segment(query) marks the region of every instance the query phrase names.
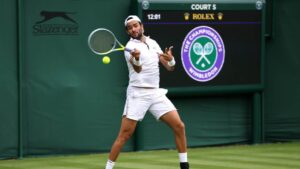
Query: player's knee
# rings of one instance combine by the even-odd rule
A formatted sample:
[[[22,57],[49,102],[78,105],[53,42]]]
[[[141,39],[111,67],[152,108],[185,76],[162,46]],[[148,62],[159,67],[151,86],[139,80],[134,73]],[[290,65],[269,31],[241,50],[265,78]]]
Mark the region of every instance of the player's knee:
[[[119,137],[119,140],[122,142],[127,142],[125,141],[129,140],[133,133],[131,130],[123,130]]]
[[[180,122],[175,125],[175,130],[174,128],[175,132],[180,133],[184,133],[185,131],[185,125],[182,121]]]
[[[126,133],[123,138],[125,141],[129,140],[132,135],[132,133]]]

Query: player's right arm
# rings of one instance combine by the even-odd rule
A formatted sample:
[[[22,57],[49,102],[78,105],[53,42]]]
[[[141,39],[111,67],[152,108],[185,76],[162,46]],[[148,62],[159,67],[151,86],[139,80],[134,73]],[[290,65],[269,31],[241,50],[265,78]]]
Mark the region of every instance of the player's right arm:
[[[136,49],[135,49],[130,52],[131,56],[130,60],[129,60],[135,71],[135,72],[140,73],[142,69],[142,67],[140,59],[140,51]]]

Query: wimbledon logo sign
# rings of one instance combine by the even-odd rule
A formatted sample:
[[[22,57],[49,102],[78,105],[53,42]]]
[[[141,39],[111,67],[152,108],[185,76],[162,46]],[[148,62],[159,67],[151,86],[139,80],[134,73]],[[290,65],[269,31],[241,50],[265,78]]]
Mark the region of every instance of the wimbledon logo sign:
[[[182,43],[181,56],[183,66],[187,74],[193,79],[200,82],[206,82],[211,80],[217,76],[221,70],[225,59],[225,49],[223,41],[221,37],[216,30],[210,27],[206,26],[199,26],[190,31],[185,38],[183,44]]]

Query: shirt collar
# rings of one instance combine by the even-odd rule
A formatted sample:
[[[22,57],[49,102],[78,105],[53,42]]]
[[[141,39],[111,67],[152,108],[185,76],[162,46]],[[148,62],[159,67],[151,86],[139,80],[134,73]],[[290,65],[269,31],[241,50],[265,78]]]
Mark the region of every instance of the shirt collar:
[[[140,40],[136,39],[135,39],[131,37],[130,40],[131,41],[142,43]],[[146,43],[150,37],[149,36],[145,36],[146,40]]]

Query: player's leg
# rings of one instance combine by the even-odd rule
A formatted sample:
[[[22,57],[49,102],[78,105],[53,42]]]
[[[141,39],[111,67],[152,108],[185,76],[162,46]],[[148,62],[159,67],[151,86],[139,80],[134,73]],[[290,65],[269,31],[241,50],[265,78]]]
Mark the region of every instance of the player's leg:
[[[175,110],[173,110],[163,115],[160,119],[161,120],[167,124],[167,125],[171,127],[174,133],[175,137],[175,141],[178,152],[181,153],[187,152],[187,148],[185,132],[185,126],[180,117],[177,111]]]
[[[106,169],[112,169],[116,160],[117,160],[118,156],[120,153],[123,147],[127,141],[132,135],[133,134],[137,124],[137,121],[129,119],[124,116],[122,119],[121,127],[118,135],[111,149],[111,151],[109,155],[109,160],[108,160],[106,165]]]
[[[132,87],[128,87],[127,92],[127,97],[126,102],[124,107],[123,116],[122,122],[119,134],[113,145],[109,156],[109,160],[108,160],[106,169],[111,169],[113,168],[109,166],[113,166],[118,157],[119,153],[120,153],[122,148],[129,138],[130,138],[134,131],[136,127],[138,121],[141,121],[144,117],[150,105],[149,99],[142,97],[148,92],[144,90],[146,89]],[[142,95],[138,94],[142,93]]]
[[[185,126],[176,110],[173,110],[161,116],[160,119],[161,120],[167,124],[173,130],[175,137],[175,141],[176,145],[179,155],[180,165],[181,169],[189,169],[189,165],[187,157],[187,145],[185,131]]]
[[[170,100],[165,96],[166,92],[163,91],[165,90],[158,89],[156,97],[153,98],[153,102],[149,109],[149,110],[154,117],[158,120],[160,120],[166,123],[172,129],[174,133],[176,146],[179,154],[179,157],[181,169],[189,169],[189,165],[187,155],[187,145],[185,131],[185,126],[180,117],[178,113],[176,108]]]

